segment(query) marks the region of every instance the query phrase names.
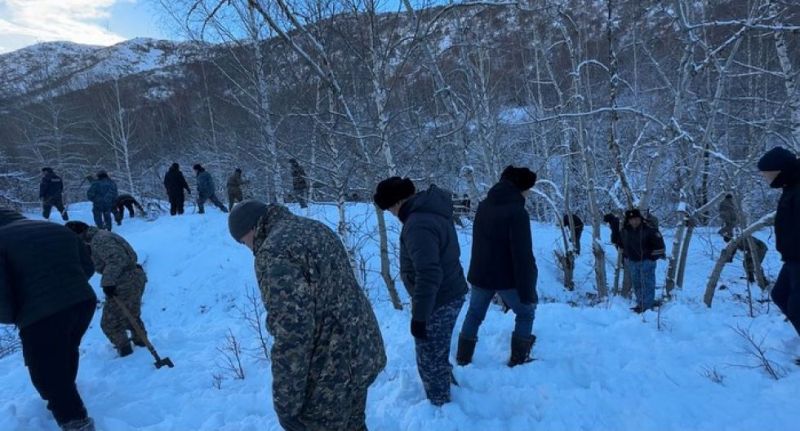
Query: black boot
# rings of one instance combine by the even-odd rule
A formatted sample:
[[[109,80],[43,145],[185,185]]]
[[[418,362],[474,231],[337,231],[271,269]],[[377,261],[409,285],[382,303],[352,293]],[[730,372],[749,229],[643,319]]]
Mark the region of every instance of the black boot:
[[[470,364],[474,353],[477,341],[477,338],[473,338],[471,339],[463,336],[459,336],[456,357],[456,361],[459,366],[464,366]]]
[[[125,357],[132,354],[133,353],[133,349],[130,343],[129,342],[125,344],[117,347],[117,350],[120,357]]]
[[[146,347],[146,346],[145,342],[137,338],[133,338],[132,341],[132,342],[135,346],[142,347]]]
[[[534,361],[530,356],[531,349],[536,339],[532,334],[530,337],[524,337],[512,336],[511,343],[511,353],[508,366],[512,367]]]

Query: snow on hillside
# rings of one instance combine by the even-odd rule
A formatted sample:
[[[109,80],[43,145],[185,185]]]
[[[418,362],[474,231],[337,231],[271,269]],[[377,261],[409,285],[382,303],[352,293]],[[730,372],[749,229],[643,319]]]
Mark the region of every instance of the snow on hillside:
[[[773,305],[756,303],[758,318],[747,318],[747,305],[738,298],[745,294],[740,257],[722,273],[727,289],[718,292],[713,310],[701,304],[703,285],[712,265],[711,254],[719,251],[720,243],[711,229],[699,231],[692,247],[687,286],[676,301],[663,306],[660,331],[656,312],[634,315],[620,297],[590,308],[582,298],[592,289],[591,255],[580,256],[576,272],[577,292],[566,293],[560,285],[552,251],[560,235],[552,226],[533,224],[535,251],[540,269],[539,288],[541,298],[534,329],[539,339],[533,350],[536,362],[512,369],[506,367],[513,316],[493,307],[483,325],[473,365],[454,369],[461,386],[453,389],[453,403],[436,409],[427,402],[415,366],[413,342],[408,330],[409,310],[394,311],[376,273],[377,255],[371,205],[356,205],[348,208],[355,238],[369,266],[366,290],[374,305],[386,344],[389,363],[369,392],[367,422],[372,430],[755,430],[796,430],[800,370],[793,366],[784,341],[798,338]],[[152,223],[137,218],[116,229],[136,248],[149,276],[142,315],[157,350],[174,361],[176,368],[156,370],[146,349],[137,349],[132,357],[119,359],[99,329],[99,309],[82,345],[82,357],[78,386],[99,430],[280,430],[272,408],[269,362],[258,358],[258,341],[240,316],[248,290],[256,289],[252,253],[229,238],[225,215],[212,209],[206,215],[164,216]],[[0,361],[0,430],[56,430],[56,425],[30,383],[19,352]],[[740,326],[763,338],[768,355],[785,375],[774,381],[743,352],[747,343],[731,329]],[[244,359],[245,380],[237,380],[221,370],[221,347],[229,330],[247,347]],[[333,206],[316,206],[301,212],[333,225],[337,218]],[[70,206],[71,216],[88,222],[92,218],[87,203]],[[772,251],[764,264],[769,277],[775,278],[781,262]],[[460,231],[464,266],[469,262],[469,230]],[[397,223],[391,216],[392,242],[397,242]],[[706,374],[717,371],[723,382],[715,383]],[[663,263],[659,264],[659,285],[663,285]],[[97,276],[91,281],[102,299]],[[585,234],[583,249],[589,250],[589,235]],[[214,375],[223,375],[218,389]]]
[[[131,75],[163,69],[190,61],[193,58],[202,55],[201,45],[189,42],[180,43],[176,42],[143,38],[134,38],[109,47],[88,46],[67,42],[51,42],[38,44],[0,56],[0,98],[13,97],[29,92],[49,91],[48,97],[86,88],[94,84]]]

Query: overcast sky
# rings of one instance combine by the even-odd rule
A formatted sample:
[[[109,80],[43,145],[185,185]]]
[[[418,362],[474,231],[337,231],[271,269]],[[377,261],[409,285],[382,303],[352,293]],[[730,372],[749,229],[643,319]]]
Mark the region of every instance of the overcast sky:
[[[126,39],[138,37],[167,38],[159,23],[155,3],[151,0],[0,0],[0,53],[4,53],[43,41],[70,41],[83,44],[104,45],[111,45]]]

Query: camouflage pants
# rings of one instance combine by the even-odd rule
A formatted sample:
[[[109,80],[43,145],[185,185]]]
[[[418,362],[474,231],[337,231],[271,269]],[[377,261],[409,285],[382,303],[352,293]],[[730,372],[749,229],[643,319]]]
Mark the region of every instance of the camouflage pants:
[[[100,325],[103,332],[116,348],[129,345],[130,339],[127,331],[131,331],[133,342],[143,343],[136,334],[130,322],[118,305],[116,299],[122,302],[144,333],[145,327],[140,317],[141,313],[141,302],[147,278],[143,270],[137,268],[129,272],[124,283],[117,286],[115,298],[107,298],[104,306]]]
[[[455,300],[436,309],[427,323],[427,339],[415,339],[417,367],[427,396],[432,404],[439,406],[450,401],[450,388],[452,376],[452,365],[449,360],[450,348],[455,323],[464,301],[464,296]]]
[[[232,191],[228,192],[228,197],[229,205],[228,207],[229,211],[233,209],[235,203],[240,202],[243,200],[243,195],[241,191]]]
[[[365,412],[368,388],[350,388],[343,386],[338,389],[342,391],[334,404],[325,406],[317,405],[304,408],[300,418],[279,418],[280,425],[287,431],[367,431]]]

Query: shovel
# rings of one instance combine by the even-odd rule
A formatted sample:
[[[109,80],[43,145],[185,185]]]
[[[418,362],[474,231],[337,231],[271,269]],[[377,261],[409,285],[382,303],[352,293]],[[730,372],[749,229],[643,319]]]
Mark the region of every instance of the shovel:
[[[154,365],[158,369],[165,366],[173,369],[174,365],[170,358],[166,357],[162,359],[159,356],[157,352],[136,320],[121,300],[115,296],[111,296],[129,321],[136,334],[145,344],[147,348],[153,356],[156,361]]]

